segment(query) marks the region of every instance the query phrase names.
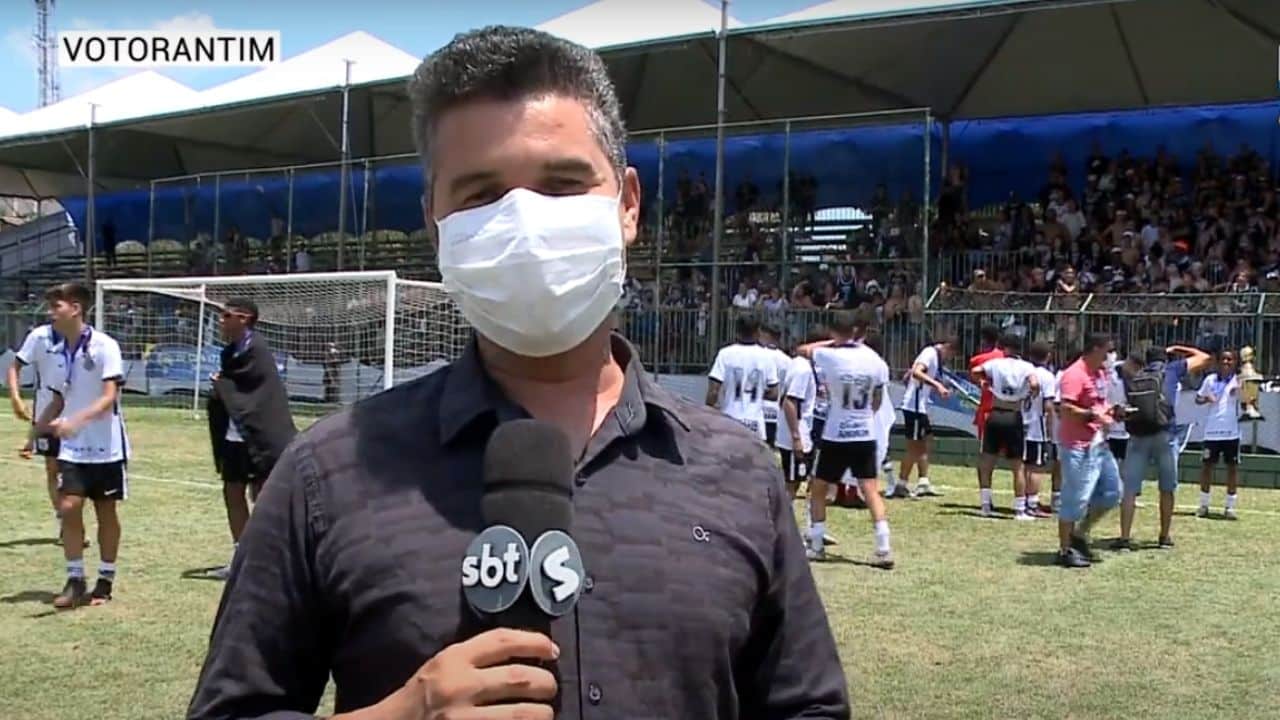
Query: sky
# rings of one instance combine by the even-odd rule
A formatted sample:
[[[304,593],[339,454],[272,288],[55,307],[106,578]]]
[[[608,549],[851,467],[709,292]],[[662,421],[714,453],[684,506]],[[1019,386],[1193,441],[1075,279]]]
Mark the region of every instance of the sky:
[[[56,30],[279,30],[283,56],[287,58],[354,31],[364,30],[414,55],[425,56],[461,31],[488,24],[536,25],[590,3],[578,0],[346,0],[81,0],[57,0],[53,22]],[[35,53],[32,38],[35,25],[35,4],[30,0],[5,0],[0,3],[0,106],[21,113],[36,109],[38,98]],[[61,98],[68,98],[139,70],[129,68],[61,68]],[[745,23],[757,22],[812,6],[821,0],[732,0],[729,13]],[[165,69],[160,72],[199,91],[256,71],[252,68]],[[665,0],[646,0],[657,7]]]

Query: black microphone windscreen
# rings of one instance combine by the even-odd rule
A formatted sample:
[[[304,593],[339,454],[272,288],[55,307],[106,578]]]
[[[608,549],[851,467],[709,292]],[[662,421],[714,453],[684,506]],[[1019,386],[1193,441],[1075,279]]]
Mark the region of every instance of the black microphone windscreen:
[[[516,530],[531,544],[544,531],[554,529],[571,533],[574,462],[568,438],[559,428],[547,422],[529,419],[521,419],[500,424],[493,432],[486,448],[483,466],[484,491],[482,506],[485,525],[506,525]]]

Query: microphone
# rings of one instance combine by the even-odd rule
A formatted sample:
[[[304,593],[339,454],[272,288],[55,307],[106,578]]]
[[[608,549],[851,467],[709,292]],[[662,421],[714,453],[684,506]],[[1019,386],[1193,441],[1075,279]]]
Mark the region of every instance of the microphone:
[[[581,555],[571,536],[574,465],[568,437],[555,426],[542,421],[523,419],[500,424],[490,437],[484,456],[482,509],[485,527],[470,544],[462,561],[462,591],[473,612],[491,626],[533,630],[549,636],[551,621],[573,609],[586,577]]]

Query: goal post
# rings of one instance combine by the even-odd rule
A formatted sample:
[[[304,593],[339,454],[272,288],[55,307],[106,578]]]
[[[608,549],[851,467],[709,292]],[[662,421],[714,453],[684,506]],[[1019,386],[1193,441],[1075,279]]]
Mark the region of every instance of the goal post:
[[[255,329],[270,345],[293,405],[345,405],[418,376],[460,355],[470,336],[469,328],[440,284],[399,279],[394,271],[242,276],[226,276],[104,280],[96,283],[95,325],[120,341],[126,367],[126,393],[145,396],[157,404],[199,409],[212,384],[210,376],[218,369],[222,343],[218,316],[232,299],[248,299],[258,307],[259,318]]]

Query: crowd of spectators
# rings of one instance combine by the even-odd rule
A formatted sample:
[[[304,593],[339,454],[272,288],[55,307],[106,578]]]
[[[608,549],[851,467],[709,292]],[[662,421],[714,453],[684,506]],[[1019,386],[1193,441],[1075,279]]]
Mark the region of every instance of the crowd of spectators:
[[[1243,293],[1280,290],[1280,213],[1273,169],[1255,150],[1243,144],[1233,156],[1222,157],[1208,144],[1188,163],[1162,149],[1153,157],[1137,157],[1124,150],[1112,158],[1097,145],[1086,160],[1083,184],[1074,188],[1067,180],[1066,164],[1061,155],[1051,163],[1047,182],[1030,202],[1014,193],[1000,209],[994,222],[977,220],[964,208],[964,171],[953,168],[942,190],[936,234],[942,252],[963,260],[951,263],[949,282],[978,290],[1044,293]]]

